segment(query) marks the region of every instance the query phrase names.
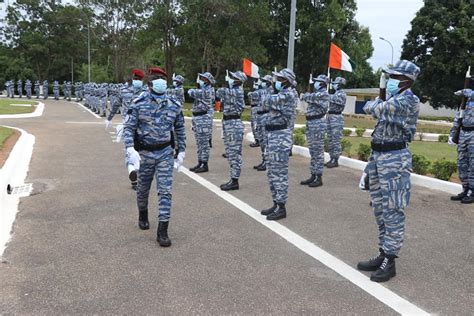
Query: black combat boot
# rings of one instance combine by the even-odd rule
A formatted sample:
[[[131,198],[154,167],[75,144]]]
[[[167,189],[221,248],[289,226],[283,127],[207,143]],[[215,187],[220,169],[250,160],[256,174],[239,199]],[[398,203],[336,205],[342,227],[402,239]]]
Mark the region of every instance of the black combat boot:
[[[227,158],[227,154],[225,153],[223,153],[222,156],[223,158]]]
[[[149,211],[139,211],[139,216],[138,225],[141,230],[147,230],[149,229],[148,212]]]
[[[257,169],[264,163],[263,160],[260,164],[253,166],[253,169]]]
[[[313,182],[316,178],[316,175],[312,174],[311,174],[310,178],[309,178],[306,180],[301,181],[300,184],[303,185],[308,185]]]
[[[193,171],[196,173],[199,173],[208,172],[208,163],[206,162],[202,162],[201,166]]]
[[[267,167],[266,169],[266,163],[264,162],[262,162],[262,164],[258,166],[259,167],[255,170],[260,171],[266,171]]]
[[[265,218],[268,220],[276,220],[274,221],[281,219],[286,218],[286,208],[284,203],[277,203],[277,207],[274,211],[274,212],[270,214]]]
[[[338,163],[338,159],[336,158],[331,158],[331,159],[326,165],[327,168],[334,168],[339,166]]]
[[[261,215],[267,216],[268,215],[274,212],[277,207],[277,204],[274,200],[273,202],[273,206],[267,209],[265,209],[261,211]]]
[[[221,190],[225,191],[234,190],[238,190],[239,188],[239,184],[238,179],[234,178],[233,178],[227,183],[223,184],[220,186]]]
[[[171,241],[168,236],[168,228],[169,222],[164,222],[160,221],[158,226],[157,235],[157,242],[159,242],[160,246],[163,247],[167,247],[171,246]]]
[[[370,277],[371,281],[380,282],[385,282],[389,280],[396,275],[395,260],[398,257],[394,255],[385,255],[384,259],[383,259],[382,263],[375,272],[372,273]]]
[[[467,196],[469,192],[469,188],[463,188],[463,191],[457,195],[453,196],[452,195],[450,199],[453,201],[463,201],[461,200]]]
[[[189,169],[189,170],[194,172],[195,170],[201,167],[202,163],[203,162],[199,160],[197,165]]]
[[[253,148],[261,146],[260,145],[258,140],[255,140],[255,142],[251,143],[249,146]]]
[[[462,204],[470,204],[474,203],[474,193],[472,189],[470,191],[461,201]]]
[[[209,141],[209,147],[212,148],[213,146],[212,142],[212,138],[210,138]]]
[[[310,187],[319,187],[323,185],[322,179],[322,175],[317,175],[315,180],[307,185]]]
[[[357,268],[358,270],[367,271],[376,271],[377,269],[382,263],[385,257],[385,254],[382,248],[379,248],[379,255],[370,259],[367,261],[362,261],[357,264]]]

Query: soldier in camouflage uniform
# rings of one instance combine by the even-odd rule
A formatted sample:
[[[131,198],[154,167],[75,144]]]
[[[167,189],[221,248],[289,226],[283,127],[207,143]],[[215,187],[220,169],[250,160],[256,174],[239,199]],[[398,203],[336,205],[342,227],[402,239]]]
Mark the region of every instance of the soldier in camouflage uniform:
[[[255,90],[248,93],[248,97],[250,101],[251,109],[251,125],[252,133],[254,137],[254,142],[250,144],[250,147],[258,147],[260,146],[259,142],[259,138],[257,136],[257,127],[258,115],[257,113],[259,104],[260,94],[260,80],[256,80],[254,83],[253,88]]]
[[[298,94],[295,88],[297,83],[295,75],[293,71],[289,69],[284,69],[279,72],[272,72],[276,78],[275,87],[279,94],[272,95],[268,100],[270,112],[266,120],[265,126],[267,133],[266,160],[267,166],[267,174],[273,201],[273,206],[268,209],[261,211],[261,214],[266,216],[267,220],[278,220],[286,217],[286,204],[288,197],[288,170],[289,156],[293,142],[291,125],[298,100]]]
[[[458,153],[458,165],[459,177],[464,191],[459,194],[451,197],[451,200],[456,201],[460,201],[464,204],[469,204],[474,203],[474,91],[470,89],[464,89],[454,93],[459,96],[462,95],[467,98],[466,104],[466,108],[463,112],[463,118],[457,147]],[[451,145],[455,145],[452,139],[459,125],[459,119],[461,114],[458,110],[450,132],[450,136],[448,142]]]
[[[69,80],[66,84],[67,90],[67,100],[70,101],[71,101],[72,93],[72,84]]]
[[[303,99],[308,105],[306,115],[306,137],[311,158],[310,165],[310,178],[299,183],[311,187],[318,187],[323,185],[322,178],[324,163],[324,141],[327,125],[325,118],[326,113],[329,107],[329,95],[327,91],[327,85],[330,79],[325,75],[321,73],[314,81],[314,92],[309,92],[304,94]]]
[[[67,97],[67,81],[63,81],[63,83],[61,87],[61,88],[63,95],[63,97],[64,101]]]
[[[267,75],[260,79],[258,94],[259,92],[257,112],[256,131],[257,138],[261,149],[262,156],[262,160],[260,164],[252,167],[258,171],[266,171],[265,152],[266,145],[267,143],[266,138],[267,132],[265,128],[265,123],[269,112],[268,101],[270,97],[273,93],[272,76]]]
[[[121,88],[120,92],[112,105],[111,110],[105,122],[106,129],[110,126],[113,118],[121,106],[122,121],[124,125],[131,105],[133,100],[139,97],[141,93],[148,91],[143,85],[144,72],[139,69],[132,69],[132,76],[127,80],[127,84]],[[136,190],[137,186],[138,172],[140,166],[139,162],[135,160],[134,161],[126,151],[125,158],[125,163],[128,171],[129,179],[131,182],[131,187]],[[119,134],[121,133],[122,127],[117,128]]]
[[[172,99],[178,100],[181,105],[184,105],[185,100],[183,84],[184,84],[184,77],[180,75],[177,75],[172,78],[172,81],[173,87],[168,89],[167,93],[169,97],[174,98]]]
[[[124,126],[124,141],[126,150],[130,155],[139,156],[141,161],[139,175],[137,193],[137,202],[139,213],[139,229],[149,229],[148,214],[148,201],[150,188],[154,177],[156,178],[159,201],[158,207],[159,221],[157,233],[157,240],[162,247],[167,247],[171,245],[171,241],[168,236],[168,228],[170,217],[171,206],[174,154],[173,150],[174,144],[172,136],[175,132],[178,152],[176,164],[178,168],[183,163],[186,145],[184,118],[181,113],[181,105],[175,100],[166,96],[166,74],[161,68],[150,68],[149,73],[149,91],[142,94],[135,100],[127,111]],[[137,136],[134,143],[135,135]]]
[[[396,274],[395,261],[403,243],[405,227],[405,208],[409,205],[411,185],[410,176],[412,169],[412,155],[406,145],[414,139],[419,111],[419,99],[410,89],[420,72],[420,68],[408,60],[401,60],[391,67],[383,70],[390,76],[387,85],[387,101],[377,99],[366,103],[363,110],[378,120],[372,135],[372,151],[366,170],[368,174],[371,201],[379,231],[379,255],[367,261],[359,262],[357,269],[367,271],[374,271],[371,276],[371,281],[386,282]]]
[[[36,98],[39,99],[40,95],[40,84],[39,80],[36,80],[34,86],[34,91],[36,95]]]
[[[48,82],[49,81],[45,80],[43,82],[43,98],[46,100],[48,97],[49,92],[48,89]]]
[[[208,172],[208,164],[210,143],[210,139],[212,131],[212,126],[213,120],[210,113],[212,111],[215,100],[215,92],[213,86],[215,83],[214,77],[208,72],[206,72],[198,75],[198,89],[192,89],[188,90],[188,95],[194,99],[192,110],[193,116],[192,121],[192,125],[198,149],[198,164],[190,169],[192,171],[197,173]]]
[[[59,85],[58,81],[55,80],[53,83],[53,92],[54,98],[55,100],[59,100]]]
[[[26,95],[28,99],[31,99],[32,91],[32,83],[28,78],[25,83],[25,87]]]
[[[22,84],[23,86],[23,84],[21,79],[20,78],[17,82],[17,91],[20,99],[21,97],[22,99],[23,89]]]
[[[342,152],[341,140],[343,135],[344,119],[342,113],[346,103],[346,93],[342,89],[341,85],[345,85],[346,81],[343,77],[338,77],[332,82],[332,86],[335,91],[333,94],[330,94],[330,103],[327,118],[327,132],[329,148],[330,161],[326,165],[327,168],[331,168],[338,167],[338,160]]]
[[[244,84],[248,77],[241,71],[231,72],[228,80],[229,88],[219,88],[215,96],[222,100],[223,108],[223,126],[225,151],[230,168],[230,181],[220,186],[221,190],[227,191],[239,189],[239,183],[238,181],[240,176],[242,163],[242,145],[244,130],[244,125],[241,120],[241,115],[244,108],[244,94],[242,85]]]

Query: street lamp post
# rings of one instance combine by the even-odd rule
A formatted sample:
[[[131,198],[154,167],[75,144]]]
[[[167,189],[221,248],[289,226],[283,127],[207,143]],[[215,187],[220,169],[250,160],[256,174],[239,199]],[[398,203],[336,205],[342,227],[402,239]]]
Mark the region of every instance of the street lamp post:
[[[91,80],[91,57],[90,40],[90,24],[88,20],[88,33],[87,31],[88,37],[88,81],[90,84]]]
[[[393,59],[394,51],[392,43],[386,39],[382,37],[379,37],[379,39],[380,39],[387,42],[391,47],[392,56],[391,59],[391,63],[393,66]]]
[[[287,68],[293,70],[294,62],[294,54],[295,38],[295,34],[296,12],[296,0],[291,0],[290,26],[288,44]]]

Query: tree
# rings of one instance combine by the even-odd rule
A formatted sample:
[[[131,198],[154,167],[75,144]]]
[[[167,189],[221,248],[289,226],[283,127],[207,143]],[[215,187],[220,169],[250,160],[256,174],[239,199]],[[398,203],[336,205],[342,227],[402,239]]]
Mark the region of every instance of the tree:
[[[411,23],[412,27],[408,33],[403,43],[401,58],[413,61],[421,68],[421,72],[414,86],[414,92],[421,97],[429,100],[431,105],[436,108],[443,106],[455,108],[459,102],[459,98],[454,96],[453,92],[462,88],[467,67],[474,64],[474,19],[474,6],[466,1],[428,1],[417,13]]]

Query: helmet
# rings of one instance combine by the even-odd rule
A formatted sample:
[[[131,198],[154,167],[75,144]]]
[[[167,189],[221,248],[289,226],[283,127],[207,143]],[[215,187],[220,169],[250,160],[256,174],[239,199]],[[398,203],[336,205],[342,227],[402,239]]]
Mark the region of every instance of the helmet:
[[[315,81],[322,82],[327,84],[329,83],[329,79],[326,75],[322,74],[318,75],[315,79],[312,80]]]
[[[199,73],[199,76],[205,78],[213,85],[215,84],[215,80],[213,76],[210,72],[206,72],[204,73]]]
[[[384,67],[383,72],[390,74],[398,75],[402,75],[414,81],[415,81],[418,76],[420,72],[420,68],[415,64],[407,60],[399,60],[394,66],[390,67]]]
[[[332,84],[343,85],[347,84],[346,83],[346,82],[345,78],[340,77],[336,77],[332,82]]]
[[[175,75],[177,76],[173,76],[173,81],[175,81],[179,83],[183,84],[185,79],[184,78],[184,77],[180,75]]]
[[[242,83],[243,83],[247,80],[247,76],[241,71],[237,71],[235,72],[230,72],[230,76],[236,79]]]
[[[296,86],[297,82],[296,83],[296,78],[295,74],[291,69],[285,68],[278,72],[272,72],[274,76],[275,76],[278,78],[283,78],[287,80],[292,86]]]

